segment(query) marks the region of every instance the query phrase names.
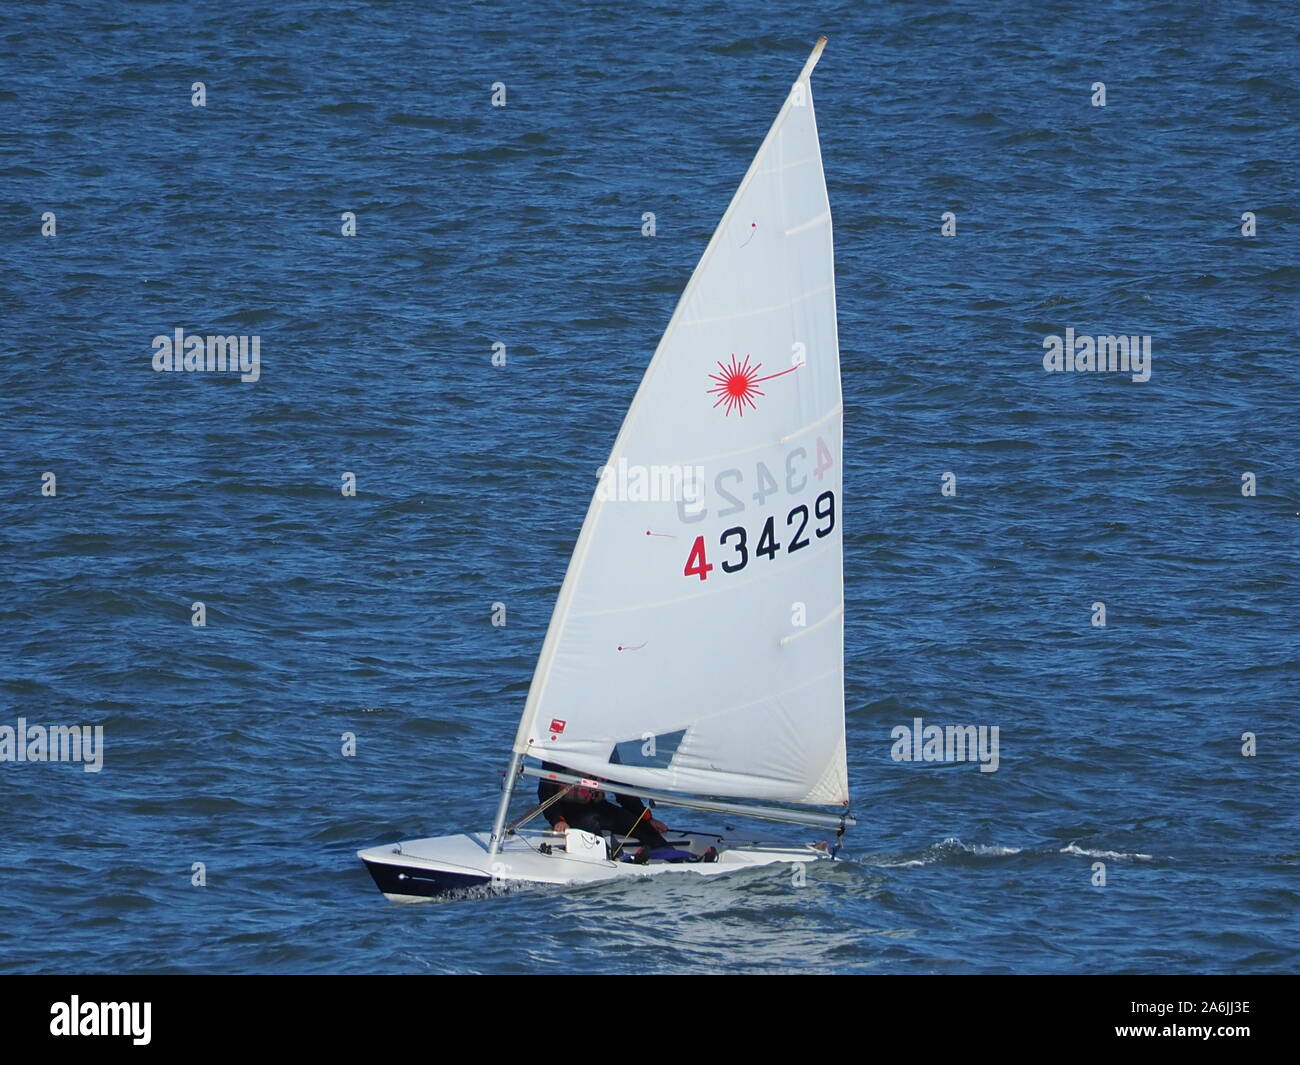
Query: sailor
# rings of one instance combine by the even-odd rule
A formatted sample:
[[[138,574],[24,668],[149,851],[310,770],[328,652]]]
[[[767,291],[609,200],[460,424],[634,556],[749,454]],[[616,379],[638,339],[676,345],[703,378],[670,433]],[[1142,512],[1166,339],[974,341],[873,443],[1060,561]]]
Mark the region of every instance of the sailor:
[[[604,791],[585,785],[573,785],[565,796],[545,809],[545,817],[557,831],[566,831],[570,826],[600,835],[607,831],[621,838],[630,836],[650,851],[670,847],[662,833],[668,831],[665,824],[650,817],[648,809],[635,796],[615,795],[617,805],[608,801]],[[538,788],[539,801],[544,803],[565,786],[542,778]],[[570,772],[556,763],[543,763],[542,769],[552,772]]]

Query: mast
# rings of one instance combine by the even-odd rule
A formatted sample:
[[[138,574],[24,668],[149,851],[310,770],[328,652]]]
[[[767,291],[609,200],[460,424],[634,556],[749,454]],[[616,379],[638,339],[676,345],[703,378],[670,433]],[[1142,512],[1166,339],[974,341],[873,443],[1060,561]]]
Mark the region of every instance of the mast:
[[[801,72],[798,81],[806,81],[812,73],[829,39],[824,35],[820,35],[817,40],[812,51]]]
[[[504,829],[515,781],[519,774],[523,755],[513,753],[503,786],[496,816],[489,843],[489,861],[495,858],[500,851],[504,836]]]

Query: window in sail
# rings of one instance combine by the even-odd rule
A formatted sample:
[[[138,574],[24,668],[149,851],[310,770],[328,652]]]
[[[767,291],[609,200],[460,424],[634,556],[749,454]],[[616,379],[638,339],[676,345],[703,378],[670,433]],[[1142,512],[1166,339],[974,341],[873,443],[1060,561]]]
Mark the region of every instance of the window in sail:
[[[686,733],[685,729],[657,735],[648,734],[641,738],[617,743],[610,754],[609,763],[614,764],[640,767],[665,768],[669,766],[680,744]]]

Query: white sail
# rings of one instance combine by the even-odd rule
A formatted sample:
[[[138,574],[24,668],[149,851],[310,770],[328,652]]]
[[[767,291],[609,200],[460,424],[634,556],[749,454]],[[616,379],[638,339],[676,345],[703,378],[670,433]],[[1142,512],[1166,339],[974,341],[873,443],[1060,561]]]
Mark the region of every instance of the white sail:
[[[610,478],[592,501],[555,608],[515,742],[514,751],[635,786],[701,794],[833,805],[849,801],[844,734],[841,450],[842,422],[831,223],[809,81],[823,38],[795,83],[691,278],[635,396],[606,468]],[[662,497],[671,470],[683,470],[689,496],[692,471],[702,470],[702,490],[690,501]]]

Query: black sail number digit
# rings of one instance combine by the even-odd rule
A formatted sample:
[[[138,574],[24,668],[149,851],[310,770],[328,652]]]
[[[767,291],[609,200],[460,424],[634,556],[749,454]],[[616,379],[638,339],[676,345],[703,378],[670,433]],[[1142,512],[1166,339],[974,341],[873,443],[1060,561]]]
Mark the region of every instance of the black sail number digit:
[[[801,520],[792,540],[787,549],[790,553],[809,545],[810,541],[806,538],[800,539],[803,535],[809,520],[809,510],[805,504],[800,504],[791,510],[787,517],[787,526],[793,526],[796,515],[801,516]]]
[[[818,538],[824,537],[832,532],[835,526],[835,499],[833,491],[826,491],[817,497],[814,514],[820,520],[829,522],[824,528],[818,527],[815,531]]]
[[[744,568],[749,558],[745,531],[744,527],[733,527],[726,530],[721,536],[720,541],[721,545],[726,546],[728,540],[734,537],[739,538],[735,548],[740,560],[734,564],[725,560],[721,564],[724,571],[729,573],[738,571]]]

